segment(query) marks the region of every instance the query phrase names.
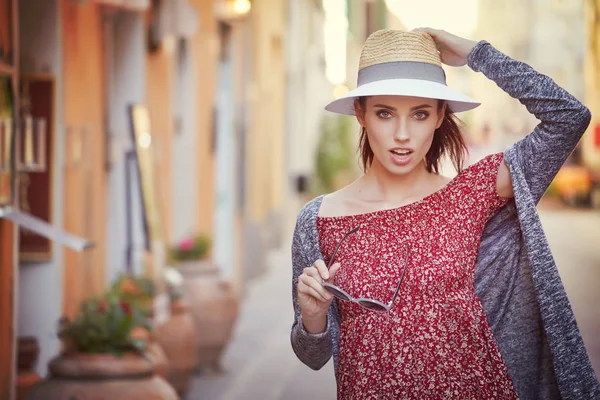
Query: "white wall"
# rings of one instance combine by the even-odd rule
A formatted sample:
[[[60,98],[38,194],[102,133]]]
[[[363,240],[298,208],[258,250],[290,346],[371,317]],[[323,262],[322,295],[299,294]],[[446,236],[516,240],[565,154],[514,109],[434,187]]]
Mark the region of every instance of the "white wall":
[[[58,11],[57,0],[19,0],[20,45],[22,66],[28,72],[44,72],[53,74],[56,79],[55,117],[52,169],[53,167],[52,182],[53,189],[52,208],[53,224],[58,228],[62,228],[64,216],[63,209],[63,185],[64,143],[62,99],[62,68],[60,30],[60,15]],[[60,317],[62,308],[62,278],[63,252],[61,246],[55,243],[52,246],[52,261],[47,263],[21,263],[18,273],[18,328],[17,336],[36,336],[40,345],[40,355],[37,367],[38,373],[43,376],[46,374],[48,361],[58,353],[59,343],[57,336],[57,323]]]
[[[333,99],[332,94],[333,87],[325,77],[323,23],[324,25],[324,13],[309,1],[288,0],[286,43],[286,66],[288,70],[286,94],[287,107],[286,124],[286,171],[288,179],[286,210],[285,232],[291,234],[298,210],[305,202],[296,192],[296,176],[301,175],[311,176],[314,171],[316,147],[319,141],[321,120],[325,114],[324,106]]]
[[[234,229],[236,206],[237,158],[238,151],[236,147],[238,145],[235,140],[235,123],[237,119],[234,113],[235,109],[234,84],[232,45],[233,35],[228,48],[229,56],[219,63],[216,102],[217,115],[216,120],[216,153],[215,182],[216,194],[215,209],[214,259],[219,266],[224,277],[232,277],[234,273],[234,256],[233,251],[235,244]]]
[[[109,111],[109,130],[111,137],[112,168],[109,175],[107,206],[107,241],[106,272],[107,282],[113,281],[118,275],[126,270],[125,259],[127,247],[126,229],[125,152],[133,148],[133,143],[128,112],[128,106],[133,103],[145,103],[145,92],[146,72],[145,57],[146,45],[143,18],[142,14],[122,12],[116,15],[113,22],[112,37],[106,49],[113,55],[107,62],[107,80],[109,87],[108,103]],[[143,253],[143,229],[140,198],[136,170],[132,168],[130,197],[131,195],[134,247],[134,259],[137,259],[135,271],[141,271],[141,257]]]
[[[550,76],[583,101],[584,92],[583,73],[583,58],[585,42],[585,26],[583,18],[583,0],[564,1],[560,0],[509,0],[501,2],[493,0],[480,0],[480,25],[475,35],[476,39],[485,39],[501,51],[512,57],[529,64],[537,70]],[[475,128],[479,128],[486,122],[491,125],[492,147],[491,151],[500,151],[530,132],[538,122],[517,100],[511,98],[481,74],[473,74],[474,97],[482,102],[482,106],[470,113]],[[505,117],[511,115],[510,120]]]
[[[525,108],[516,100],[506,94],[482,74],[472,73],[472,96],[483,104],[475,110],[468,112],[470,129],[477,134],[487,123],[490,128],[490,139],[485,153],[500,151],[521,138],[528,128],[534,122]],[[479,26],[473,36],[477,40],[487,40],[498,49],[511,57],[521,60],[526,62],[532,48],[531,35],[533,27],[533,10],[531,1],[509,0],[502,2],[491,0],[480,0],[479,7]],[[505,118],[508,114],[512,118]]]
[[[195,154],[196,145],[197,125],[195,110],[197,99],[199,95],[195,92],[196,84],[193,61],[191,43],[186,40],[187,46],[184,51],[180,46],[178,50],[177,71],[173,84],[175,88],[173,99],[175,117],[177,122],[175,135],[173,139],[173,155],[172,180],[174,196],[172,202],[172,238],[177,242],[186,236],[194,233],[194,225],[197,201],[195,188],[203,183],[198,181],[198,171],[196,171]]]
[[[576,0],[562,1],[556,0],[534,0],[535,9],[531,38],[531,61],[539,71],[550,76],[560,85],[582,101],[585,93],[584,80],[582,76],[586,37],[584,18],[584,0]]]

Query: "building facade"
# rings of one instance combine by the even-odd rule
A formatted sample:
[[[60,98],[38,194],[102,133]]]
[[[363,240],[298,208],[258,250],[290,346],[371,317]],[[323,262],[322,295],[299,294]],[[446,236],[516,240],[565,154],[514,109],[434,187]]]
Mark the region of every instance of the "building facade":
[[[23,111],[18,96],[22,91],[36,113],[39,101],[46,105],[49,155],[45,175],[19,173],[14,192],[24,195],[2,205],[3,216],[14,210],[39,216],[47,225],[46,251],[24,255],[29,242],[20,236],[21,229],[7,218],[0,218],[1,254],[0,283],[0,398],[13,399],[14,393],[18,337],[35,336],[41,346],[37,372],[44,377],[48,361],[59,352],[60,344],[56,334],[57,322],[62,315],[74,316],[82,300],[103,291],[118,275],[127,271],[157,278],[166,263],[167,247],[198,231],[213,236],[212,256],[225,276],[242,292],[247,281],[265,269],[267,251],[282,244],[288,180],[286,157],[287,82],[286,25],[295,2],[256,0],[249,2],[234,0],[88,0],[8,0],[0,3],[0,28],[11,49],[19,49],[17,58],[0,61],[0,75],[8,88],[30,87],[16,92],[12,102],[1,102],[3,115],[20,115]],[[318,30],[318,3],[307,1],[305,21],[312,21],[314,30]],[[68,247],[68,240],[77,242],[80,237],[94,243],[93,247]],[[311,69],[319,69],[318,54],[312,53]],[[239,4],[252,7],[240,10]],[[39,215],[39,206],[47,212]]]
[[[581,100],[585,98],[585,85],[581,78],[584,66],[585,37],[583,0],[569,1],[554,0],[550,1],[536,0],[498,2],[487,0],[480,0],[479,5],[479,25],[473,38],[487,40],[504,53],[514,58],[529,64],[539,71],[553,78],[556,82]],[[473,96],[482,102],[481,106],[472,113],[472,132],[476,142],[481,142],[492,151],[500,151],[530,132],[538,122],[518,101],[507,96],[492,82],[478,73],[473,79]]]

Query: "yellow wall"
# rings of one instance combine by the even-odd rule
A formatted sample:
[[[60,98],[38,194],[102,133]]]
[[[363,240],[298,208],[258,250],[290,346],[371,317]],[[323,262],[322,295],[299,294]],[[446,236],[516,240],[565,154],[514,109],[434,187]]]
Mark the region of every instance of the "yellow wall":
[[[250,51],[246,45],[247,41],[245,36],[247,32],[247,20],[232,23],[233,28],[231,34],[231,38],[233,45],[232,51],[234,74],[234,83],[233,85],[236,110],[240,110],[242,105],[245,103],[247,90],[245,79],[245,74],[248,67],[245,62]],[[242,289],[244,273],[243,269],[244,265],[243,261],[244,251],[243,241],[244,225],[244,221],[243,210],[236,208],[237,214],[235,218],[234,234],[235,236],[232,241],[232,245],[234,250],[234,264],[235,288],[239,293]],[[236,124],[244,124],[244,115],[236,115]],[[238,177],[240,182],[244,177]],[[242,190],[239,186],[236,190]]]
[[[277,210],[282,207],[284,191],[284,166],[285,142],[284,119],[286,114],[285,101],[285,61],[284,36],[285,8],[284,1],[257,0],[252,3],[251,13],[253,34],[253,81],[250,89],[251,115],[251,124],[248,145],[248,157],[250,173],[249,194],[249,217],[255,221],[264,221],[270,211]]]
[[[62,17],[64,126],[79,128],[86,126],[89,130],[90,152],[83,157],[89,162],[90,171],[87,175],[83,166],[68,169],[65,174],[64,195],[64,207],[65,211],[64,228],[67,232],[87,236],[85,223],[86,217],[91,218],[91,238],[96,242],[96,248],[84,253],[77,253],[71,250],[65,249],[63,284],[63,310],[66,315],[71,316],[75,313],[81,301],[94,293],[98,293],[104,289],[106,206],[106,177],[104,168],[105,136],[104,122],[105,102],[105,87],[101,16],[100,7],[92,3],[82,4],[68,0],[61,0]],[[87,182],[92,191],[89,197],[91,209],[85,210],[86,199],[85,188]],[[69,153],[64,156],[69,161]]]
[[[587,40],[586,63],[586,105],[590,108],[592,115],[592,120],[588,129],[582,140],[582,149],[583,155],[586,165],[594,169],[597,174],[600,174],[600,149],[594,146],[595,126],[600,124],[600,74],[599,70],[600,66],[600,21],[597,21],[597,16],[600,11],[600,0],[594,0],[590,1],[586,1],[586,19],[588,40]]]
[[[213,114],[216,84],[216,75],[218,59],[218,46],[217,23],[213,15],[213,1],[201,0],[191,0],[190,2],[196,7],[200,18],[200,27],[198,32],[191,40],[191,50],[196,76],[197,114],[196,167],[198,172],[197,193],[196,198],[198,199],[196,229],[200,232],[212,235],[214,231],[213,225],[214,211],[214,157],[212,149],[213,137]]]
[[[175,46],[174,39],[169,39],[162,44],[160,49],[153,53],[148,53],[146,65],[147,69],[146,91],[148,107],[152,129],[152,134],[158,152],[156,169],[158,177],[158,194],[160,202],[164,240],[167,244],[171,243],[172,211],[171,203],[173,198],[172,187],[172,140],[174,131],[173,114],[173,98],[175,66]]]

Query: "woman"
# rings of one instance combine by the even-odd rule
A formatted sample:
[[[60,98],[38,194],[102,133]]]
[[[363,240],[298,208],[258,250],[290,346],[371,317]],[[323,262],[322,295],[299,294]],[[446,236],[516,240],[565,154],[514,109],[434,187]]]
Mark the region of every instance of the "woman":
[[[381,30],[368,37],[361,54],[357,89],[326,106],[327,111],[355,115],[362,128],[360,151],[365,174],[340,191],[313,199],[299,214],[292,244],[294,321],[291,334],[292,346],[299,359],[313,369],[320,369],[333,354],[339,399],[491,399],[600,399],[600,390],[542,230],[535,206],[591,121],[589,110],[550,79],[500,52],[484,41],[474,42],[434,29],[420,29],[413,32]],[[452,113],[475,108],[479,103],[447,87],[441,63],[453,66],[469,65],[474,71],[483,73],[511,96],[520,100],[541,122],[532,133],[502,153],[489,156],[462,170],[465,146]],[[460,173],[451,181],[438,174],[441,156],[448,155]]]

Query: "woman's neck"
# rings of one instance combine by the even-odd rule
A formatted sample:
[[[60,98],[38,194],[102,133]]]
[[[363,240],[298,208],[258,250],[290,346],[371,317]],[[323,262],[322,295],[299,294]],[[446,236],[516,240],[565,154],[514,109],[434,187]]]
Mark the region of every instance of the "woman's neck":
[[[400,175],[391,173],[376,160],[374,160],[372,165],[361,179],[356,183],[360,183],[357,188],[361,194],[366,195],[374,200],[394,202],[401,202],[415,198],[424,197],[420,194],[431,192],[432,180],[432,174],[427,171],[424,162],[420,164],[408,173]]]

